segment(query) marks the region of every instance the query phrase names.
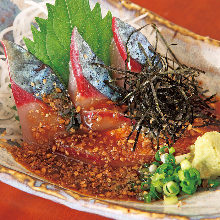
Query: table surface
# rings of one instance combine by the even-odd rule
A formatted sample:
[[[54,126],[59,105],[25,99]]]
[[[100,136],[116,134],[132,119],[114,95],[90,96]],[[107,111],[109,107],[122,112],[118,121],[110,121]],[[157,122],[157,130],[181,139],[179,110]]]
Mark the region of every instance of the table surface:
[[[215,39],[220,40],[220,0],[146,0],[134,0],[132,1],[146,8],[175,23],[203,36],[208,36]],[[0,219],[42,219],[40,220],[47,219],[78,219],[82,220],[86,219],[95,220],[103,220],[107,218],[96,215],[78,211],[69,208],[51,201],[28,194],[0,182]]]

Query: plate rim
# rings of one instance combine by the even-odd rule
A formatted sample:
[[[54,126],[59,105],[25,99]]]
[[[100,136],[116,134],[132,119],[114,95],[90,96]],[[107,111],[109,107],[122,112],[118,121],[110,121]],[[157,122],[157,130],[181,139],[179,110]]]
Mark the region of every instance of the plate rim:
[[[134,208],[128,208],[122,205],[114,204],[104,200],[74,192],[73,190],[69,190],[48,181],[43,184],[53,185],[66,193],[71,196],[76,200],[82,200],[86,202],[93,200],[95,201],[94,204],[99,204],[107,207],[104,211],[117,210],[122,213],[123,218],[126,214],[129,220],[130,216],[135,217],[130,219],[140,219],[140,217],[143,219],[156,219],[165,218],[184,219],[188,219],[192,218],[188,216],[176,215],[165,213],[161,213],[146,211],[139,210]],[[147,13],[148,13],[148,19],[155,21],[176,32],[188,37],[191,37],[196,40],[202,41],[206,43],[220,47],[220,41],[207,37],[197,34],[187,29],[173,23],[167,20],[153,12],[134,3],[130,1],[120,0],[106,0],[109,2],[113,2],[120,3],[124,7],[129,10],[134,10],[141,15]],[[25,183],[22,183],[22,180],[33,180],[27,183],[33,183],[33,181],[38,180],[38,178],[32,176],[16,170],[7,167],[0,164],[0,174],[6,174],[12,176],[17,181],[25,185]],[[110,214],[106,212],[104,213],[98,210],[88,209],[83,211],[89,212],[100,215],[108,217],[115,217],[115,215]],[[43,185],[42,187],[38,187],[38,191],[47,195],[50,196],[52,195],[48,193],[48,189]],[[58,192],[54,193],[53,191],[53,195],[58,198],[62,199],[60,194]],[[31,188],[35,185],[28,185],[28,187],[35,191],[37,189]],[[67,206],[70,208],[75,209],[63,203],[60,203]],[[216,218],[220,217],[220,216],[215,217],[210,215],[211,218]],[[200,218],[200,216],[195,216],[194,218]],[[1,176],[0,177],[0,181],[2,181]],[[17,188],[20,190],[25,191],[19,188]],[[203,217],[209,217],[208,215]],[[50,200],[50,198],[45,198]],[[24,191],[28,193],[30,192]],[[44,198],[46,197],[40,196]]]
[[[109,212],[115,210],[121,213],[124,218],[124,215],[128,215],[128,220],[130,215],[135,218],[130,219],[140,219],[140,217],[143,219],[152,219],[169,218],[181,220],[184,219],[189,219],[189,217],[185,216],[169,214],[165,213],[161,213],[146,211],[139,210],[134,208],[127,208],[126,206],[115,204],[109,200],[94,197],[76,192],[50,182],[46,180],[45,181],[24,173],[7,167],[0,164],[0,174],[4,174],[8,175],[14,180],[26,186],[30,189],[36,192],[39,192],[46,195],[45,196],[37,195],[43,198],[48,199],[54,202],[62,204],[67,206],[70,208],[74,209],[74,207],[71,207],[65,204],[65,196],[59,193],[61,191],[69,196],[73,197],[74,200],[79,201],[87,202],[94,201],[94,207],[101,207],[97,205],[105,206],[105,211],[105,215],[102,214],[99,210],[89,209],[85,207],[87,210],[82,210],[84,211],[105,216],[111,217],[116,217]],[[0,181],[14,187],[14,185],[7,181],[2,180],[1,175],[0,176]],[[35,186],[34,184],[37,180],[42,182],[41,186]],[[16,188],[25,192],[34,195],[24,188]],[[59,200],[64,202],[60,202],[51,200],[51,196],[55,197]],[[47,185],[55,187],[52,189],[48,189]],[[109,213],[106,212],[107,210]]]
[[[220,40],[218,40],[211,38],[207,36],[203,36],[196,33],[188,29],[174,23],[164,18],[156,13],[137,4],[132,2],[132,0],[105,0],[108,2],[114,4],[122,4],[120,5],[128,10],[135,11],[139,15],[137,16],[142,15],[148,13],[146,19],[148,19],[152,21],[155,21],[164,26],[172,30],[176,33],[180,33],[182,35],[193,38],[193,39],[197,40],[216,46],[220,47]]]

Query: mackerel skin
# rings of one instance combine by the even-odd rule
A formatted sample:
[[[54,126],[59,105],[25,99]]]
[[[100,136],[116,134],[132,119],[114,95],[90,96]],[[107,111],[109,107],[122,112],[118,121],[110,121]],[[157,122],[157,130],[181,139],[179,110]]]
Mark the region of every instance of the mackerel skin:
[[[115,103],[120,97],[120,95],[107,85],[106,82],[111,80],[110,73],[105,69],[107,68],[100,67],[94,64],[104,64],[94,53],[78,32],[76,27],[74,28],[71,40],[70,53],[70,61],[71,59],[70,68],[69,93],[71,98],[73,102],[77,108],[80,112],[82,120],[85,126],[92,130],[99,130],[99,131],[115,129],[125,124],[129,124],[131,123],[130,119],[126,118],[123,113],[123,110]]]
[[[2,41],[7,59],[12,90],[13,95],[15,100],[22,129],[23,137],[24,140],[29,143],[41,143],[51,141],[57,133],[64,133],[71,128],[77,129],[80,124],[80,116],[76,113],[73,105],[65,88],[58,78],[49,67],[45,65],[34,56],[18,45],[9,41]],[[33,134],[33,130],[35,131],[42,126],[43,126],[45,134],[45,140],[36,140],[36,134]],[[41,129],[43,133],[43,129]]]
[[[87,43],[82,37],[79,33],[76,26],[73,31],[70,50],[70,57],[73,71],[78,89],[83,88],[80,92],[84,92],[83,96],[102,96],[107,98],[115,102],[120,98],[120,94],[119,94],[109,87],[106,83],[106,81],[111,81],[112,79],[108,70],[105,68],[98,66],[99,64],[104,65],[103,61],[100,60],[95,54]],[[86,87],[88,88],[86,91]]]
[[[162,64],[159,59],[160,59],[159,55],[156,54],[152,46],[145,36],[138,30],[129,24],[126,23],[119,19],[120,18],[113,17],[112,22],[113,39],[120,54],[120,55],[124,61],[124,63],[129,56],[129,58],[130,62],[128,68],[132,70],[132,71],[139,72],[141,71],[143,66],[144,66],[150,61],[152,62],[152,66],[158,65],[158,69],[162,67]]]

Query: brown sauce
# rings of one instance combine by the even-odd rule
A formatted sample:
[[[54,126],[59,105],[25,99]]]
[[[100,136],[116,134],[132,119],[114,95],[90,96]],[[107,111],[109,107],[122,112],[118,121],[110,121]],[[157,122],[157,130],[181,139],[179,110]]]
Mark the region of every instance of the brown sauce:
[[[113,131],[101,132],[85,132],[75,133],[66,137],[57,137],[52,145],[29,145],[24,143],[21,148],[13,148],[12,154],[17,161],[32,172],[50,181],[59,185],[84,194],[113,199],[135,199],[137,195],[129,190],[130,187],[129,182],[137,182],[138,178],[137,171],[141,164],[153,161],[155,152],[151,145],[150,141],[142,136],[139,141],[135,152],[132,151],[132,137],[130,142],[125,142],[126,138],[130,131],[128,126]],[[176,155],[187,153],[190,151],[189,146],[193,144],[198,137],[209,131],[220,131],[220,127],[207,127],[194,129],[189,126],[182,137],[174,144]],[[219,101],[215,106],[216,112],[220,115],[218,111],[220,106]],[[70,158],[75,157],[75,159]]]

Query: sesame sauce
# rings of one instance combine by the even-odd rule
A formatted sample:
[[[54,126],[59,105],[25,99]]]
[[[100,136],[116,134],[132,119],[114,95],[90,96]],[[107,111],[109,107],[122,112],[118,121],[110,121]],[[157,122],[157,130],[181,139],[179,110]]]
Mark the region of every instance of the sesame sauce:
[[[23,143],[22,148],[13,148],[11,151],[15,159],[29,170],[34,173],[53,183],[57,184],[63,187],[88,195],[111,199],[130,199],[132,200],[136,198],[136,193],[130,191],[130,182],[134,182],[138,181],[138,176],[137,171],[143,163],[149,163],[154,160],[155,150],[150,139],[141,135],[138,142],[136,150],[132,151],[135,137],[135,133],[128,141],[127,138],[131,130],[130,126],[123,126],[115,130],[98,132],[89,130],[82,126],[79,131],[72,130],[71,134],[63,133],[58,134],[53,140],[45,144],[42,140],[47,137],[43,126],[44,122],[41,121],[41,129],[34,129],[33,133],[42,131],[42,135],[34,136],[39,138],[41,144],[31,144]],[[189,146],[193,144],[198,137],[209,131],[220,131],[220,127],[211,127],[194,128],[190,125],[183,135],[174,145],[176,156],[190,152]],[[219,111],[220,104],[218,102],[215,106],[216,111]],[[47,131],[51,129],[47,127]],[[47,122],[49,120],[47,116]]]

